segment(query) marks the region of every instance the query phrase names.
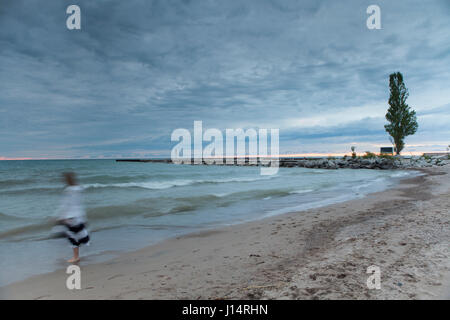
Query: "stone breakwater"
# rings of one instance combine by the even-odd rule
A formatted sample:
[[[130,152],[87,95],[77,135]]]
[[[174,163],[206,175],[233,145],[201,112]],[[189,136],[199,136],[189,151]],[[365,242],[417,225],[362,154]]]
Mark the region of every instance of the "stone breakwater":
[[[450,159],[448,155],[435,157],[414,157],[410,158],[396,157],[377,157],[369,158],[359,157],[353,158],[351,157],[331,159],[292,159],[286,158],[280,159],[280,167],[300,167],[309,168],[332,169],[346,168],[357,169],[377,169],[381,170],[396,169],[410,169],[431,167],[442,166],[450,164]]]
[[[442,166],[450,164],[450,155],[439,155],[441,156],[415,157],[383,157],[377,156],[368,158],[364,157],[324,158],[296,158],[284,157],[279,159],[279,167],[300,167],[307,168],[330,169],[348,168],[355,169],[375,169],[379,170],[398,169],[413,169]],[[171,159],[118,159],[117,162],[144,162],[167,163],[172,163]],[[225,159],[221,165],[254,166],[264,165],[258,160],[256,164],[251,162],[247,157],[241,164],[236,157],[231,163],[225,163]],[[204,160],[195,162],[192,158],[191,165],[210,165]],[[210,164],[213,165],[220,165],[218,164]]]

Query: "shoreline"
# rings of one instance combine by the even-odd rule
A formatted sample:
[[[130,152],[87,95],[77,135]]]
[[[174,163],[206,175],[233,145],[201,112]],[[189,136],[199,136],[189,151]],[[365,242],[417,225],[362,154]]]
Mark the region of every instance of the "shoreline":
[[[367,195],[361,199],[356,199],[310,210],[283,214],[245,223],[192,233],[163,241],[136,251],[123,253],[109,261],[85,266],[81,263],[82,277],[82,290],[69,291],[65,286],[66,276],[65,270],[35,276],[0,288],[0,299],[170,299],[255,299],[259,298],[280,299],[328,299],[429,298],[445,285],[431,285],[411,273],[394,286],[389,283],[388,290],[369,291],[365,286],[366,270],[359,265],[368,259],[361,251],[365,242],[373,240],[379,250],[388,247],[380,263],[383,277],[384,264],[390,265],[386,254],[396,255],[409,248],[408,244],[398,246],[389,242],[400,235],[390,230],[402,224],[384,221],[386,217],[396,217],[420,202],[437,200],[444,201],[439,195],[433,195],[431,188],[437,186],[448,194],[449,187],[437,172],[448,174],[448,166],[423,171],[428,175],[405,179],[391,189]],[[391,231],[377,239],[372,239],[366,234],[348,237],[375,223],[388,223],[383,229]],[[442,251],[445,268],[449,268],[448,249]],[[448,221],[447,212],[439,212],[448,232]],[[411,290],[421,284],[419,293]],[[341,261],[343,257],[353,257],[348,261]],[[435,274],[429,271],[424,276],[429,277]],[[436,231],[435,236],[439,238],[443,235]],[[415,269],[422,268],[411,262]],[[381,231],[375,228],[368,233]],[[327,267],[322,265],[326,262],[331,264]],[[428,182],[426,187],[419,184]]]

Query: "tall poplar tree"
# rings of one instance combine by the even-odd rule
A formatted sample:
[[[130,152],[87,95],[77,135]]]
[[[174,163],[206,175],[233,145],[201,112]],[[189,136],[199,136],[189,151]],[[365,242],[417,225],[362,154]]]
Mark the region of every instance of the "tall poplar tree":
[[[403,80],[403,75],[399,72],[391,74],[389,78],[390,97],[388,102],[390,106],[385,117],[388,122],[385,126],[386,130],[391,137],[391,140],[394,146],[396,154],[399,155],[405,145],[405,137],[416,133],[418,126],[416,112],[410,108],[406,102],[409,94]]]

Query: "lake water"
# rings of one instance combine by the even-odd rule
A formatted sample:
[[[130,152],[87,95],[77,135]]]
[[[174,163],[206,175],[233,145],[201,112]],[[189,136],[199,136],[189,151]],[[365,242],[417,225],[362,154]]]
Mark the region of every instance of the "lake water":
[[[66,266],[65,260],[71,256],[71,250],[66,240],[52,238],[52,220],[55,216],[64,186],[60,173],[67,171],[75,171],[84,189],[83,193],[91,237],[91,246],[80,248],[84,263],[103,261],[123,251],[139,249],[167,238],[195,231],[259,219],[273,215],[312,208],[347,200],[387,188],[403,177],[417,173],[406,171],[353,170],[349,169],[331,170],[296,168],[281,168],[276,176],[262,176],[258,167],[176,165],[156,163],[116,162],[112,160],[45,160],[39,161],[0,161],[0,286],[39,273],[48,272]]]

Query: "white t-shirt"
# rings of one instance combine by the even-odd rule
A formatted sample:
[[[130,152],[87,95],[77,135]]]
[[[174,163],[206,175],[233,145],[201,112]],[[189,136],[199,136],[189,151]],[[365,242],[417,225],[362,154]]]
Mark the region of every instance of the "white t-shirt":
[[[82,203],[82,194],[81,196],[82,188],[79,186],[69,186],[64,189],[63,198],[59,210],[58,209],[60,219],[73,219],[80,223],[86,221],[86,216],[84,207]]]

